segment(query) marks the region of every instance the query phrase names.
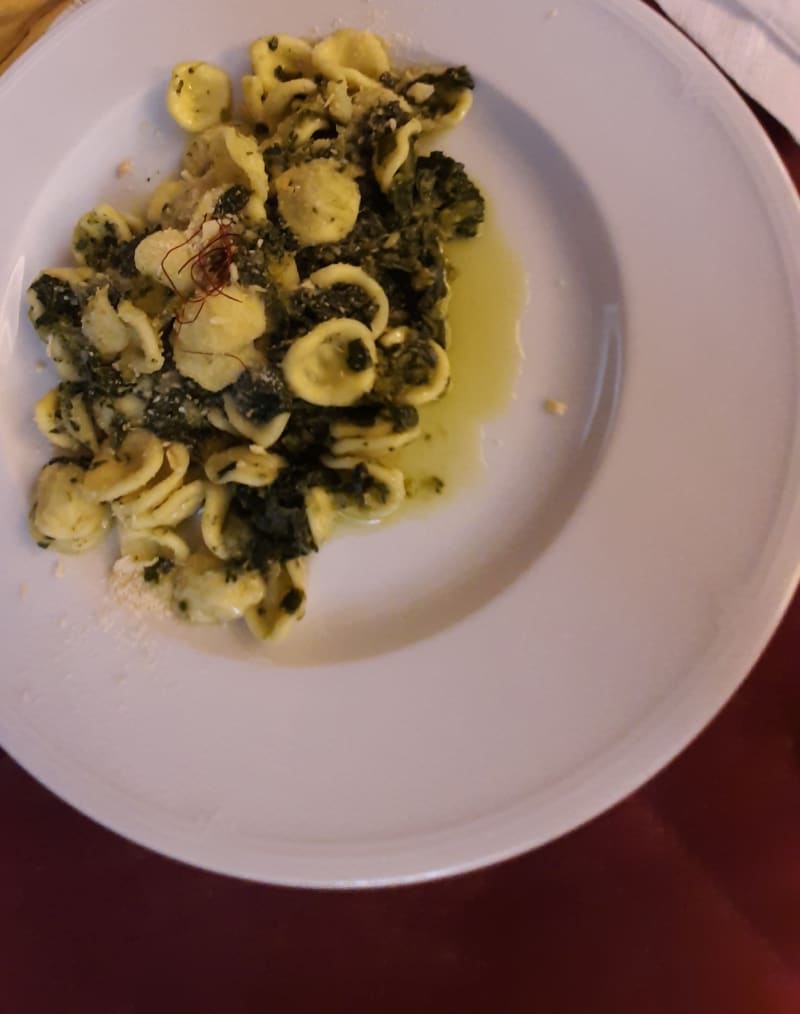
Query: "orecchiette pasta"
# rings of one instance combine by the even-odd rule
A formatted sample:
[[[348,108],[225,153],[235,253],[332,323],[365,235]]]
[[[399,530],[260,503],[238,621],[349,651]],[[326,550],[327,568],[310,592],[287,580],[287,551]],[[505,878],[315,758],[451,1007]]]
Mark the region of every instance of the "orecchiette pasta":
[[[167,108],[176,121],[187,131],[198,132],[220,123],[229,110],[231,103],[231,86],[227,74],[219,68],[203,62],[189,62],[175,65],[167,92]]]
[[[194,381],[206,391],[217,392],[233,384],[241,374],[249,370],[256,371],[263,363],[263,354],[250,343],[242,347],[216,353],[208,352],[191,347],[179,336],[173,340],[173,354],[176,367],[180,374]]]
[[[376,372],[376,354],[372,332],[357,320],[345,318],[334,318],[320,324],[310,332],[295,339],[283,360],[283,371],[287,384],[296,395],[311,404],[323,406],[347,406],[353,404],[370,391],[375,382]]]
[[[205,495],[205,484],[201,479],[185,482],[190,465],[190,455],[187,447],[179,443],[172,443],[166,446],[161,468],[150,482],[131,493],[115,501],[112,505],[113,515],[128,529],[175,528],[182,522],[193,516],[202,503]]]
[[[246,107],[254,122],[266,125],[272,130],[276,128],[291,106],[295,99],[313,94],[318,87],[312,80],[301,79],[279,83],[267,91],[259,77],[250,77],[245,79],[244,91]]]
[[[288,169],[274,181],[280,213],[291,231],[303,245],[337,243],[349,234],[355,225],[360,206],[360,193],[357,183],[347,174],[346,167],[325,158],[311,160]]]
[[[99,502],[108,502],[119,499],[140,489],[153,479],[160,470],[164,457],[164,448],[161,440],[152,433],[142,429],[133,429],[116,449],[109,441],[102,445],[84,480],[84,486],[88,494]]]
[[[417,439],[421,433],[421,427],[417,424],[403,430],[397,430],[390,420],[381,420],[365,426],[342,420],[331,424],[330,431],[332,440],[330,446],[331,454],[337,457],[347,458],[355,455],[365,459],[380,459],[385,455],[401,448]]]
[[[374,313],[370,321],[370,329],[374,338],[382,334],[387,325],[389,317],[389,302],[384,289],[359,266],[343,263],[334,263],[309,275],[309,282],[320,288],[327,288],[338,285],[356,286],[362,289],[375,307]]]
[[[161,558],[176,564],[184,563],[188,558],[190,550],[186,541],[173,528],[153,527],[145,529],[128,529],[118,518],[118,526],[120,549],[122,555],[150,565]]]
[[[54,462],[45,466],[40,473],[37,483],[29,523],[34,540],[46,548],[52,547],[63,553],[78,553],[94,547],[105,537],[110,523],[110,511],[106,505],[98,503],[86,490],[85,481],[86,472],[77,464],[69,462]]]
[[[349,498],[341,509],[344,515],[358,519],[373,519],[386,517],[393,513],[400,507],[406,496],[404,476],[400,469],[386,467],[357,456],[341,457],[330,455],[323,458],[323,463],[332,468],[347,471],[361,470],[367,481],[359,483],[358,493]]]
[[[394,133],[392,146],[388,154],[382,157],[378,157],[377,152],[374,164],[375,177],[382,191],[387,192],[391,189],[398,172],[408,159],[411,153],[411,140],[422,132],[422,126],[419,120],[412,119]]]
[[[313,77],[312,47],[306,40],[288,35],[278,34],[256,40],[251,44],[249,53],[254,73],[261,81],[268,91],[290,78]]]
[[[96,431],[82,395],[68,392],[61,386],[46,393],[34,406],[34,420],[41,433],[55,446],[70,451],[79,452],[84,449],[94,451],[98,449]]]
[[[123,216],[108,204],[103,204],[81,216],[73,232],[72,243],[73,256],[78,264],[91,266],[108,246],[115,246],[132,238],[131,228]]]
[[[356,88],[373,86],[385,74],[390,71],[390,64],[385,48],[379,39],[370,32],[351,29],[340,29],[324,39],[315,46],[312,53],[312,60],[316,71],[333,80],[343,80],[351,87]]]
[[[284,462],[279,456],[271,454],[258,445],[233,447],[210,455],[205,461],[205,469],[208,479],[214,483],[235,483],[239,485],[260,487],[269,485],[274,482]]]
[[[264,579],[261,575],[253,571],[232,575],[217,559],[193,553],[176,572],[173,585],[173,598],[179,613],[191,622],[204,624],[226,622],[243,616],[252,607],[261,602],[265,593]]]
[[[245,620],[250,631],[260,639],[280,640],[288,631],[292,624],[302,619],[305,612],[305,589],[306,585],[305,562],[302,558],[279,563],[272,564],[267,572],[265,593],[260,602],[249,607],[244,614]]]
[[[248,418],[239,411],[234,398],[230,395],[224,395],[223,400],[224,412],[228,423],[235,433],[247,438],[253,443],[265,448],[271,447],[280,437],[285,429],[291,413],[286,412],[277,414],[267,421],[260,423]]]
[[[392,68],[384,42],[368,31],[342,29],[315,41],[280,34],[263,36],[250,46],[251,71],[242,78],[243,114],[238,120],[229,77],[221,68],[195,60],[175,65],[166,92],[166,108],[189,135],[178,175],[159,184],[146,203],[146,223],[105,203],[81,215],[72,234],[73,266],[45,270],[28,290],[29,315],[61,379],[34,407],[34,423],[58,455],[39,472],[28,523],[37,544],[72,554],[93,547],[115,523],[120,553],[113,572],[116,597],[124,599],[137,581],[148,600],[196,624],[242,619],[258,639],[278,640],[306,613],[307,559],[328,540],[339,517],[375,521],[397,511],[408,494],[398,452],[424,437],[426,405],[446,394],[450,378],[449,271],[446,243],[476,235],[484,217],[484,200],[462,165],[438,150],[425,155],[418,142],[435,128],[458,121],[469,107],[474,83],[466,68]]]
[[[434,342],[428,342],[427,348],[435,363],[429,373],[421,383],[410,383],[402,387],[397,396],[397,401],[402,404],[420,406],[436,400],[445,392],[450,376],[450,368],[448,356],[442,347]]]
[[[204,305],[204,312],[180,327],[180,338],[185,346],[201,352],[216,353],[235,351],[251,343],[264,334],[267,324],[263,300],[257,290],[230,285],[222,289],[216,294],[209,295]]]
[[[264,203],[267,197],[269,183],[263,160],[253,137],[246,134],[231,125],[220,125],[206,130],[195,139],[189,147],[184,158],[184,169],[202,190],[225,184],[243,186],[248,192],[247,200],[241,210],[254,221],[263,221],[266,217]]]

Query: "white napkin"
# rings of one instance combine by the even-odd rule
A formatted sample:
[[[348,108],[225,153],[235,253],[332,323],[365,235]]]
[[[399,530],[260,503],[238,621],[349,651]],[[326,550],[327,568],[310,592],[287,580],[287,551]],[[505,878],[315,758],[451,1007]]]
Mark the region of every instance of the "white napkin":
[[[800,0],[656,0],[669,17],[706,50],[719,66],[735,80],[741,88],[783,123],[800,143]]]

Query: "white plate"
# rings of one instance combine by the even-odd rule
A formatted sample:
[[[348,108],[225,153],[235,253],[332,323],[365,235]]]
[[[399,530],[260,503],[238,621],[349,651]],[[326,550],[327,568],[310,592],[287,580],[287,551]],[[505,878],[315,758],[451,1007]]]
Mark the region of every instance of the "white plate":
[[[488,186],[503,227],[529,272],[531,299],[521,327],[526,361],[511,408],[487,428],[488,478],[447,509],[370,536],[338,539],[314,563],[310,616],[273,663],[228,633],[186,640],[170,625],[137,634],[106,603],[103,558],[67,562],[63,579],[53,577],[54,559],[29,544],[24,523],[28,487],[46,451],[29,421],[32,399],[51,381],[33,369],[42,352],[20,309],[23,286],[37,269],[63,258],[71,223],[97,199],[124,196],[112,169],[123,157],[135,160],[135,184],[177,160],[181,141],[160,109],[166,75],[177,59],[208,58],[241,72],[249,39],[270,31],[317,32],[331,27],[327,2],[97,0],[62,22],[0,82],[0,125],[4,154],[0,267],[1,601],[6,633],[0,696],[0,741],[37,778],[85,812],[141,843],[198,865],[257,879],[307,885],[379,884],[438,876],[484,864],[554,838],[620,799],[675,755],[716,712],[750,669],[795,588],[800,550],[799,306],[800,233],[797,198],[758,125],[722,77],[676,32],[631,0],[536,0],[485,5],[453,0],[402,0],[385,12],[356,0],[340,0],[335,12],[341,22],[422,40],[427,55],[469,64],[480,81],[473,115],[448,144]],[[549,394],[569,401],[569,415],[556,421],[540,409]]]

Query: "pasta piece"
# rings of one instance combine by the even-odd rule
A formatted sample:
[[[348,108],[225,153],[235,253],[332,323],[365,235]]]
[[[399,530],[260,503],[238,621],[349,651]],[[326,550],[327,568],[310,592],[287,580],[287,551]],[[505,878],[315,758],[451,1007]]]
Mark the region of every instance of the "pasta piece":
[[[289,228],[301,243],[308,245],[339,242],[350,233],[356,221],[360,205],[360,192],[357,184],[346,172],[345,167],[330,159],[313,159],[285,171],[275,181],[279,210]]]
[[[279,259],[269,261],[267,265],[268,274],[278,287],[285,292],[290,292],[299,286],[300,280],[295,257],[291,254],[287,254]]]
[[[414,330],[402,326],[386,332],[381,336],[380,343],[381,360],[379,385],[384,395],[390,397],[397,405],[418,406],[426,404],[439,398],[447,390],[450,374],[449,356],[437,342],[421,338]]]
[[[435,118],[423,121],[423,127],[426,129],[434,129],[444,127],[453,127],[462,121],[472,107],[473,99],[472,90],[464,88],[460,93],[451,110],[447,113],[438,115]]]
[[[218,353],[238,351],[264,334],[267,329],[267,321],[262,294],[254,288],[230,285],[224,287],[220,292],[209,295],[205,300],[201,311],[195,318],[181,325],[179,336],[183,347],[206,353]]]
[[[309,276],[309,282],[320,288],[327,288],[337,285],[352,285],[362,288],[375,305],[375,312],[370,324],[370,330],[376,339],[386,328],[389,317],[389,302],[383,287],[359,266],[345,263],[335,263],[318,270]]]
[[[93,264],[110,246],[129,241],[132,237],[131,228],[123,216],[108,204],[103,204],[80,217],[74,229],[72,239],[72,249],[76,262],[80,265]]]
[[[327,490],[320,486],[316,486],[311,488],[306,495],[305,502],[308,524],[315,544],[318,549],[330,537],[335,517],[335,506],[333,498]]]
[[[286,115],[295,99],[308,96],[316,92],[317,86],[313,80],[301,79],[280,83],[267,90],[259,77],[251,76],[243,78],[243,88],[246,108],[249,116],[254,122],[266,125],[269,129],[274,131],[280,122]]]
[[[246,437],[253,443],[265,448],[272,446],[281,436],[289,420],[290,414],[286,412],[278,414],[266,422],[257,423],[249,419],[238,410],[235,401],[231,395],[223,395],[223,404],[226,417],[234,433]]]
[[[273,563],[267,572],[265,593],[261,602],[247,609],[244,615],[249,630],[259,639],[279,640],[284,637],[293,624],[301,619],[305,613],[306,599],[305,559],[299,558],[281,563]]]
[[[207,390],[218,391],[234,382],[245,369],[257,369],[263,362],[263,355],[251,344],[267,330],[267,321],[263,301],[257,289],[231,285],[205,298],[202,309],[194,318],[181,326],[178,335],[172,340],[176,367],[180,373],[193,379]]]
[[[418,81],[406,89],[406,94],[409,99],[417,104],[422,104],[429,100],[434,95],[435,89],[433,83]]]
[[[198,236],[194,243],[188,238],[186,232],[173,228],[152,232],[137,244],[134,255],[135,265],[139,272],[156,280],[182,296],[189,296],[195,287],[190,268],[190,260],[198,251],[204,242],[210,241],[212,237],[207,235]],[[214,234],[218,233],[218,227],[214,224],[208,223]]]
[[[80,367],[74,354],[74,346],[57,335],[49,335],[47,342],[47,356],[53,363],[57,373],[62,381],[72,382],[79,381],[81,377]]]
[[[115,502],[112,506],[113,515],[129,529],[134,530],[154,528],[173,528],[192,516],[202,504],[205,494],[205,483],[199,479],[186,483],[185,479],[190,465],[190,455],[188,449],[181,443],[171,443],[166,447],[161,468],[149,483]]]
[[[383,75],[389,72],[390,66],[384,45],[378,37],[369,32],[345,28],[335,32],[319,42],[313,49],[312,60],[317,71],[332,80],[343,80],[352,88],[368,88],[375,85]]]
[[[51,547],[62,553],[78,553],[93,548],[106,536],[110,522],[110,511],[106,505],[98,503],[85,489],[86,471],[77,464],[69,462],[52,462],[42,468],[37,481],[29,523],[30,530],[35,541],[45,547]]]
[[[106,284],[100,288],[89,298],[82,315],[81,330],[104,361],[109,362],[118,356],[128,344],[129,338],[128,330],[109,300],[109,288]]]
[[[185,540],[169,527],[154,527],[146,529],[129,529],[118,519],[119,542],[121,555],[142,563],[149,564],[160,558],[169,560],[175,563],[185,562],[189,555],[189,548]]]
[[[121,498],[143,487],[158,473],[164,459],[164,448],[158,437],[144,429],[135,429],[130,431],[117,450],[108,442],[103,444],[84,480],[85,487],[89,495],[99,502],[107,502]]]
[[[199,554],[191,554],[188,559],[176,572],[173,584],[173,600],[180,615],[191,623],[204,624],[226,622],[241,617],[249,608],[258,604],[264,596],[265,590],[264,579],[255,571],[246,571],[236,574],[225,570],[216,559]]]
[[[210,424],[222,432],[227,433],[233,436],[241,436],[235,428],[230,422],[224,410],[215,406],[207,410],[206,417]]]
[[[184,181],[179,179],[167,179],[160,184],[153,193],[148,202],[146,210],[146,220],[151,225],[170,225],[175,224],[174,205],[179,202],[186,189]]]
[[[65,323],[75,325],[79,323],[81,303],[86,289],[86,284],[94,278],[95,272],[89,267],[74,267],[70,268],[52,268],[42,272],[36,277],[29,287],[26,294],[29,317],[39,335],[47,342],[53,339],[53,328]],[[49,304],[45,307],[44,297]]]
[[[373,387],[376,377],[376,351],[372,334],[366,326],[353,319],[339,318],[325,321],[294,341],[285,355],[282,366],[287,384],[296,395],[309,403],[322,406],[345,406],[353,404]]]
[[[224,560],[230,559],[234,554],[226,536],[225,528],[228,511],[233,494],[232,487],[208,482],[206,489],[205,503],[201,519],[201,533],[203,541],[208,549],[217,557]]]
[[[429,348],[435,359],[435,364],[424,384],[404,386],[397,395],[396,400],[399,404],[419,406],[429,403],[438,399],[446,391],[450,377],[450,369],[449,358],[443,348],[434,342],[429,342]]]
[[[250,191],[251,196],[242,212],[242,216],[252,221],[263,221],[267,218],[264,204],[268,195],[269,183],[263,159],[254,138],[241,132],[231,125],[222,125],[210,129],[198,136],[188,148],[183,161],[184,170],[205,190],[223,184],[238,184]]]
[[[411,143],[413,138],[422,132],[422,123],[417,119],[413,119],[396,130],[393,136],[393,146],[386,157],[378,159],[377,152],[373,162],[373,170],[381,190],[385,193],[391,188],[399,171],[406,162],[412,151]]]
[[[284,463],[283,458],[268,452],[258,445],[233,447],[210,455],[205,464],[205,471],[209,480],[214,483],[235,483],[248,486],[259,487],[272,485]]]
[[[82,331],[105,362],[117,359],[120,372],[128,379],[141,375],[158,371],[165,363],[160,339],[145,312],[126,299],[121,301],[116,309],[110,304],[108,286],[104,286],[90,297],[82,318]]]
[[[346,458],[342,457],[324,456],[322,462],[330,468],[349,471],[362,470],[361,492],[357,495],[350,496],[340,509],[343,515],[360,520],[382,519],[392,514],[401,506],[406,496],[404,476],[400,469],[390,468],[354,456]]]
[[[156,333],[146,313],[127,300],[122,300],[117,311],[119,318],[127,328],[128,342],[119,359],[118,367],[123,376],[127,379],[156,372],[164,365],[164,356],[160,338]]]
[[[378,339],[378,343],[382,348],[389,349],[402,344],[409,339],[412,330],[406,326],[399,326],[387,330],[383,332]]]
[[[137,427],[142,425],[145,412],[146,404],[142,398],[130,393],[115,398],[112,403],[112,408],[115,415],[122,418],[131,426]]]
[[[344,421],[335,421],[330,428],[330,433],[333,440],[331,444],[331,454],[337,457],[350,457],[354,455],[370,460],[381,457],[385,454],[395,451],[417,439],[422,431],[418,424],[408,429],[396,431],[391,421],[379,420],[371,425],[363,426]]]
[[[301,111],[298,115],[287,118],[282,122],[278,134],[278,140],[292,150],[300,150],[307,149],[315,134],[321,131],[330,129],[330,122],[324,117],[312,111]]]
[[[81,450],[81,444],[69,431],[62,416],[59,395],[59,388],[55,387],[49,391],[36,402],[34,409],[34,420],[37,427],[44,436],[55,446],[68,451],[77,451]]]
[[[311,45],[303,39],[291,36],[280,34],[258,39],[251,44],[249,52],[254,73],[260,80],[268,91],[290,78],[313,76],[312,49]]]
[[[231,103],[231,87],[229,78],[222,69],[204,62],[178,63],[173,69],[166,99],[167,109],[179,126],[190,132],[200,132],[220,123],[229,112]]]
[[[251,343],[219,353],[206,352],[189,346],[185,340],[182,332],[172,343],[175,365],[180,374],[193,380],[206,390],[212,392],[217,392],[235,382],[245,370],[256,371],[264,365],[264,355]]]
[[[353,103],[348,92],[346,82],[342,81],[329,81],[325,90],[325,107],[336,122],[342,125],[347,125],[353,120]]]
[[[95,427],[84,396],[61,384],[59,388],[59,406],[60,416],[66,431],[80,449],[87,450],[96,453],[99,447]]]
[[[428,72],[415,79],[413,72],[407,72],[404,78],[412,81],[403,89],[406,97],[415,105],[415,113],[419,116],[424,131],[456,126],[464,117],[471,107],[474,82],[466,68],[449,68],[440,72]]]

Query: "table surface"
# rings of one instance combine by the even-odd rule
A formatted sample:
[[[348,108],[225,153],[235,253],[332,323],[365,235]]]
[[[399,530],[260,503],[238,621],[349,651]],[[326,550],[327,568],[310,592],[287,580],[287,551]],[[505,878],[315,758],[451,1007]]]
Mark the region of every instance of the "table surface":
[[[384,891],[324,893],[254,885],[194,870],[129,843],[79,815],[33,780],[0,751],[0,1014],[152,1014],[188,1012],[413,1012],[594,1014],[796,1014],[800,1011],[800,594],[753,673],[712,725],[661,776],[606,814],[555,843],[493,868],[439,883]],[[754,109],[800,189],[800,149],[769,116]],[[12,13],[21,0],[2,0]]]

